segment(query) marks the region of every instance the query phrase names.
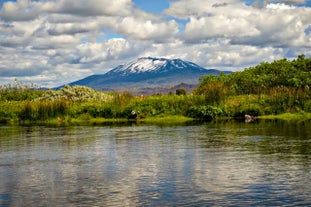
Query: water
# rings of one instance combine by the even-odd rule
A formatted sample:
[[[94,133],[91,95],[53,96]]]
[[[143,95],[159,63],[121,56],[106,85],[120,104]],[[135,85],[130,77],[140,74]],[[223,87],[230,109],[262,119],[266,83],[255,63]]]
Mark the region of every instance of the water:
[[[0,206],[86,206],[311,206],[311,122],[292,123],[288,122],[272,121],[250,124],[234,122],[219,123],[192,124],[180,126],[134,125],[112,126],[80,126],[62,127],[40,126],[0,126]]]

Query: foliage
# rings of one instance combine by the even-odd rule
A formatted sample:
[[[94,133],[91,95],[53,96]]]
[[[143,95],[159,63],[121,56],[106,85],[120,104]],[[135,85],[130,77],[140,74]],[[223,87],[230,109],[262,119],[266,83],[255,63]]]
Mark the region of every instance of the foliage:
[[[201,104],[205,101],[203,96],[195,96],[191,95],[185,96],[160,95],[158,95],[158,96],[154,96],[144,97],[138,99],[128,106],[128,111],[133,110],[134,110],[138,113],[139,117],[144,118],[146,117],[157,116],[161,114],[164,115],[186,115],[187,111],[190,107],[194,105]]]
[[[59,90],[49,90],[45,93],[46,94],[39,99],[42,100],[47,100],[51,101],[56,100],[67,100],[75,102],[80,102],[92,100],[95,101],[108,101],[112,99],[112,97],[110,94],[101,92],[85,86],[73,86],[73,87],[66,85],[66,86],[62,88]]]
[[[286,59],[277,60],[271,63],[264,62],[256,66],[248,68],[241,72],[232,73],[228,76],[226,81],[235,89],[237,93],[242,94],[251,94],[266,93],[272,88],[281,87],[296,88],[300,88],[309,94],[309,89],[311,85],[311,58],[307,58],[303,55],[299,55],[297,59],[290,61]]]
[[[307,58],[303,55],[299,55],[297,59],[290,61],[286,59],[277,60],[271,63],[263,62],[256,66],[248,68],[240,72],[235,72],[228,75],[221,74],[220,76],[211,75],[201,77],[199,85],[195,92],[195,93],[204,95],[206,100],[206,104],[209,104],[223,107],[226,112],[226,114],[235,115],[251,112],[257,115],[264,114],[277,114],[287,112],[295,112],[303,110],[310,111],[310,106],[309,102],[311,95],[310,86],[311,88],[311,58]],[[230,97],[236,97],[240,95],[255,95],[258,97],[251,103],[240,100],[239,104],[231,105]]]
[[[11,121],[12,120],[16,120],[17,118],[17,114],[20,108],[21,108],[20,105],[21,105],[20,102],[9,102],[5,101],[7,102],[0,102],[0,122],[2,123],[6,123]]]
[[[87,113],[90,117],[95,118],[103,117],[106,118],[122,118],[123,116],[123,112],[120,107],[121,106],[110,103],[104,103],[96,102],[98,103],[90,102],[86,102],[82,103],[73,104],[68,113],[71,117],[77,118],[82,115]]]
[[[204,105],[202,106],[193,106],[188,109],[187,114],[189,117],[198,118],[204,120],[210,120],[214,119],[218,116],[223,114],[223,111],[219,108],[212,106],[208,105]]]
[[[268,108],[267,99],[268,101],[267,96],[251,95],[239,95],[235,96],[232,96],[228,97],[225,103],[219,106],[223,109],[225,115],[231,117],[244,117],[245,114],[247,114],[255,116],[263,115],[264,114],[264,110],[267,106]]]
[[[32,84],[25,84],[20,81],[16,80],[12,83],[1,86],[0,87],[0,101],[22,101],[29,100],[29,101],[37,98],[41,96],[44,92],[44,91],[39,89],[36,85]]]
[[[69,108],[69,102],[65,100],[61,100],[49,101],[42,100],[35,102],[31,102],[29,101],[25,102],[20,111],[18,114],[18,117],[20,121],[24,121],[28,120],[32,121],[41,120],[46,120],[50,118],[54,118],[60,116],[64,116],[66,115]]]
[[[131,111],[135,111],[140,119],[157,116],[181,116],[186,115],[188,110],[191,106],[204,103],[204,97],[199,95],[195,96],[191,95],[183,96],[163,95],[147,96],[139,96],[135,97],[128,94],[114,94],[110,93],[111,98],[104,101],[98,101],[91,99],[83,101],[75,101],[78,99],[59,99],[57,98],[53,100],[39,99],[32,101],[20,102],[19,110],[15,111],[16,117],[21,121],[43,121],[55,118],[60,119],[64,119],[64,117],[69,117],[76,119],[90,120],[93,118],[104,118],[108,119],[121,118],[131,118]]]
[[[219,78],[213,74],[206,76],[202,76],[200,79],[200,83],[199,87],[195,90],[195,94],[203,94],[205,97],[206,104],[218,105],[225,100],[226,95],[227,97],[228,92],[228,88],[223,80],[224,76],[224,74],[220,74]]]

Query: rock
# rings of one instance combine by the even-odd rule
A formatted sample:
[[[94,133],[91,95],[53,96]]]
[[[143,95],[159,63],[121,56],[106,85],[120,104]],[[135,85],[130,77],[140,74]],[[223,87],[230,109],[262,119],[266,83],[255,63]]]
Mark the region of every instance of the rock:
[[[130,119],[136,119],[137,118],[137,114],[135,110],[132,110],[129,116]]]
[[[245,117],[245,122],[250,123],[248,122],[253,122],[256,118],[257,117],[247,114],[245,114],[244,119]]]

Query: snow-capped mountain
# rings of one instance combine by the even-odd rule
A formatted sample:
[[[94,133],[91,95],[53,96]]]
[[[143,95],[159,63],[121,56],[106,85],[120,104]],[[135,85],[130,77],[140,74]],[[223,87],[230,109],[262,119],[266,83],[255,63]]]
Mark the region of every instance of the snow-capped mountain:
[[[218,75],[220,71],[213,69],[206,69],[194,63],[188,61],[184,61],[180,59],[153,58],[151,57],[143,57],[124,65],[121,65],[101,75],[93,75],[69,84],[70,85],[83,85],[97,89],[106,90],[123,90],[121,89],[129,90],[134,88],[159,87],[172,87],[181,83],[193,85],[198,84],[199,78],[203,75],[214,74]]]
[[[137,60],[122,66],[120,66],[110,71],[109,73],[117,73],[121,74],[125,76],[136,73],[136,74],[141,73],[149,72],[152,73],[162,73],[166,72],[170,70],[176,70],[181,69],[179,70],[188,69],[196,69],[205,70],[205,69],[191,62],[185,61],[180,60],[182,59],[175,59],[169,60],[171,59],[160,58],[144,57],[142,58],[138,58]]]
[[[111,71],[111,72],[116,73],[121,73],[125,75],[131,73],[138,73],[155,71],[161,68],[167,64],[168,60],[163,58],[153,58],[147,57],[149,58],[138,58],[137,60],[122,66],[123,67],[118,67]]]

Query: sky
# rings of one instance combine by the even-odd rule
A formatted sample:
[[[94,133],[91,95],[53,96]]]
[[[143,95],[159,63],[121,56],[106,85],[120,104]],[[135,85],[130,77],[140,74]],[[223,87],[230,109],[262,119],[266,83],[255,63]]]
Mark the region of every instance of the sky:
[[[103,74],[117,66],[147,56],[153,57],[178,58],[196,63],[206,68],[214,68],[220,70],[240,71],[263,62],[269,62],[283,58],[292,59],[301,54],[311,57],[311,0],[112,0],[0,0],[0,85],[9,83],[17,79],[25,83],[33,83],[41,87],[54,87],[81,79],[92,74]]]

